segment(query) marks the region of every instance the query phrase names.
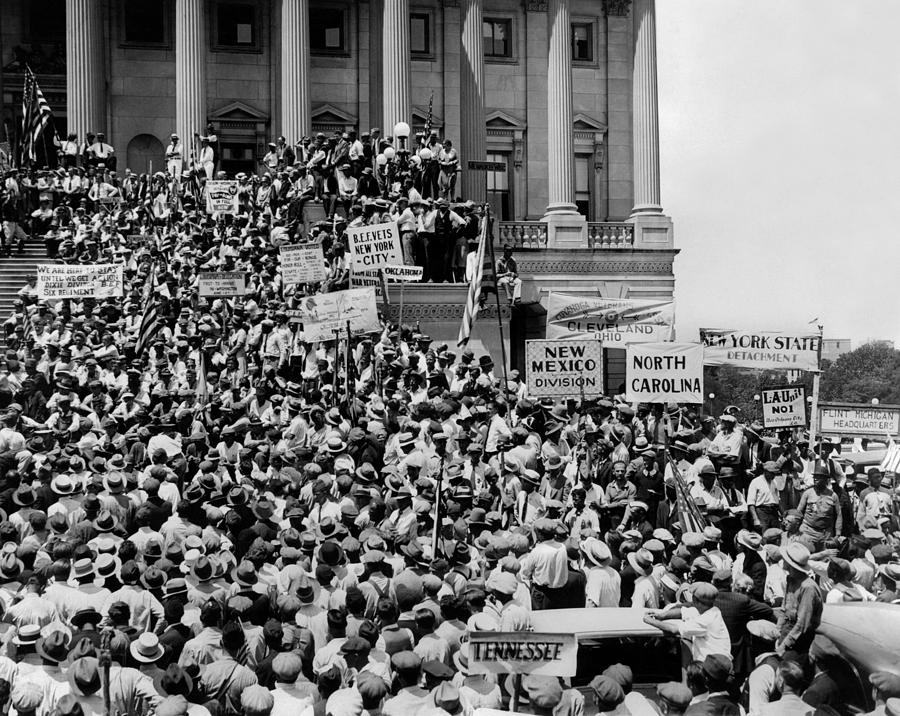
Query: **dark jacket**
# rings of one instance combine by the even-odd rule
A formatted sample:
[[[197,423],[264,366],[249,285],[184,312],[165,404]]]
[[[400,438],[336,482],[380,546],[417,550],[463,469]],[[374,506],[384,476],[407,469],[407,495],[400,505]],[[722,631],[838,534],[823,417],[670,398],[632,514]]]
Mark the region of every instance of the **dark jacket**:
[[[719,609],[730,635],[732,656],[735,674],[746,675],[752,668],[752,660],[750,652],[750,645],[747,633],[747,623],[756,620],[775,621],[773,609],[766,604],[741,593],[720,590],[715,603]]]

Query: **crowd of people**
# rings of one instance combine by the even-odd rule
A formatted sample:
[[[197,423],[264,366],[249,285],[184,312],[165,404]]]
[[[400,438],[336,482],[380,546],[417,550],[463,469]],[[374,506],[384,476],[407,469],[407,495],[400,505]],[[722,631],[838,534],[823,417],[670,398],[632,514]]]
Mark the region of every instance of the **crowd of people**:
[[[859,701],[838,645],[816,631],[827,603],[900,600],[894,503],[880,471],[843,468],[828,440],[811,444],[794,431],[772,434],[730,410],[716,419],[697,406],[630,405],[619,395],[591,401],[531,399],[517,370],[503,378],[490,356],[436,342],[414,328],[384,321],[381,332],[312,345],[289,313],[306,294],[347,287],[345,226],[390,217],[390,199],[401,217],[429,198],[409,199],[418,179],[407,176],[365,203],[350,202],[347,218],[315,225],[305,238],[291,206],[249,191],[234,215],[210,216],[192,177],[123,175],[115,203],[68,191],[67,178],[87,174],[90,185],[118,183],[112,169],[78,159],[59,174],[11,172],[3,187],[3,201],[30,219],[4,219],[47,238],[52,254],[67,263],[120,262],[124,271],[124,296],[44,301],[30,279],[3,325],[7,349],[0,368],[0,707],[10,714],[72,716],[107,713],[345,716],[470,715],[480,707],[547,715],[614,714],[842,714]],[[530,674],[517,681],[473,668],[469,637],[477,631],[529,632],[537,611],[583,607],[587,625],[595,609],[637,609],[662,643],[684,642],[683,679],[650,685],[634,683],[641,663],[616,664],[582,681]],[[281,280],[278,246],[307,238],[325,244],[329,274],[323,285],[288,285]],[[210,299],[198,295],[199,271],[245,271],[246,296]],[[896,713],[900,676],[880,671],[869,676],[880,713]],[[478,236],[479,207],[449,208],[439,196],[434,203],[469,238]],[[287,163],[285,148],[258,184],[308,177],[303,161]],[[372,132],[345,170],[366,177]],[[148,337],[148,301],[160,323]],[[308,189],[325,197],[327,180]]]

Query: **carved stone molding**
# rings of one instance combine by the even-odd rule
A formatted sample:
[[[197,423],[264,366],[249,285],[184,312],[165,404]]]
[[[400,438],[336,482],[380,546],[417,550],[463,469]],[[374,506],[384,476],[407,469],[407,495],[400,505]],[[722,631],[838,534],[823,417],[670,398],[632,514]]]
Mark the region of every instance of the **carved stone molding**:
[[[413,323],[417,320],[424,321],[439,321],[453,322],[461,320],[464,312],[464,304],[426,304],[405,302],[403,310],[403,324]],[[493,295],[489,295],[485,306],[478,314],[478,321],[497,319],[497,309],[496,300]],[[392,321],[397,321],[399,314],[399,305],[392,304],[389,308],[388,313]],[[509,306],[500,305],[503,319],[508,321],[512,315]]]
[[[527,12],[548,12],[548,3],[532,0],[526,0],[525,4]]]
[[[604,7],[604,11],[607,16],[627,16],[631,5],[631,0],[604,0],[603,3]]]
[[[526,274],[536,277],[549,274],[673,274],[673,261],[667,261],[579,261],[565,260],[537,261],[520,258],[518,262],[520,274]]]

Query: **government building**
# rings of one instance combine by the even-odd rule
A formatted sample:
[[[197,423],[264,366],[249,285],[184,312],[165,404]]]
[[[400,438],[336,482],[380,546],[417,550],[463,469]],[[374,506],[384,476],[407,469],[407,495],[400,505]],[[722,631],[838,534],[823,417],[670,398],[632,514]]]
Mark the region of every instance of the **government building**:
[[[662,209],[660,193],[655,0],[158,0],[4,0],[0,37],[2,115],[6,139],[13,142],[20,120],[24,65],[30,65],[53,110],[58,135],[103,131],[119,156],[119,165],[142,173],[163,168],[164,147],[174,130],[187,142],[211,122],[219,138],[223,170],[257,172],[268,142],[281,134],[292,144],[309,134],[379,127],[386,136],[402,121],[418,132],[428,125],[458,148],[462,169],[456,192],[464,199],[490,202],[495,216],[494,245],[512,245],[524,285],[522,305],[499,307],[512,366],[522,365],[525,339],[543,337],[547,295],[550,290],[608,297],[672,299],[674,246],[672,222]],[[405,288],[404,322],[417,322],[437,340],[454,343],[465,301],[465,285],[415,283]],[[499,358],[498,309],[491,300],[477,323],[474,338]],[[614,391],[622,379],[622,351],[607,352],[606,386]],[[472,159],[495,163],[492,171],[467,169]]]

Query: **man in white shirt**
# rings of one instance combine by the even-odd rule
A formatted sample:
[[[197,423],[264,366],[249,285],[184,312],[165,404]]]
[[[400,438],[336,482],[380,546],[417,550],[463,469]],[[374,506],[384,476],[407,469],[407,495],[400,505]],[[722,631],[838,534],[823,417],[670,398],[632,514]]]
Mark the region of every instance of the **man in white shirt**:
[[[176,133],[172,133],[170,144],[167,146],[165,154],[167,165],[167,170],[170,176],[177,177],[181,176],[184,158],[183,150],[183,146],[180,142],[180,138]]]
[[[695,586],[692,596],[692,606],[671,606],[662,611],[652,611],[644,617],[644,622],[665,632],[689,640],[693,660],[703,662],[709,655],[719,655],[731,659],[731,643],[729,634],[720,610],[714,604],[718,594],[716,587],[706,582],[700,582]]]

